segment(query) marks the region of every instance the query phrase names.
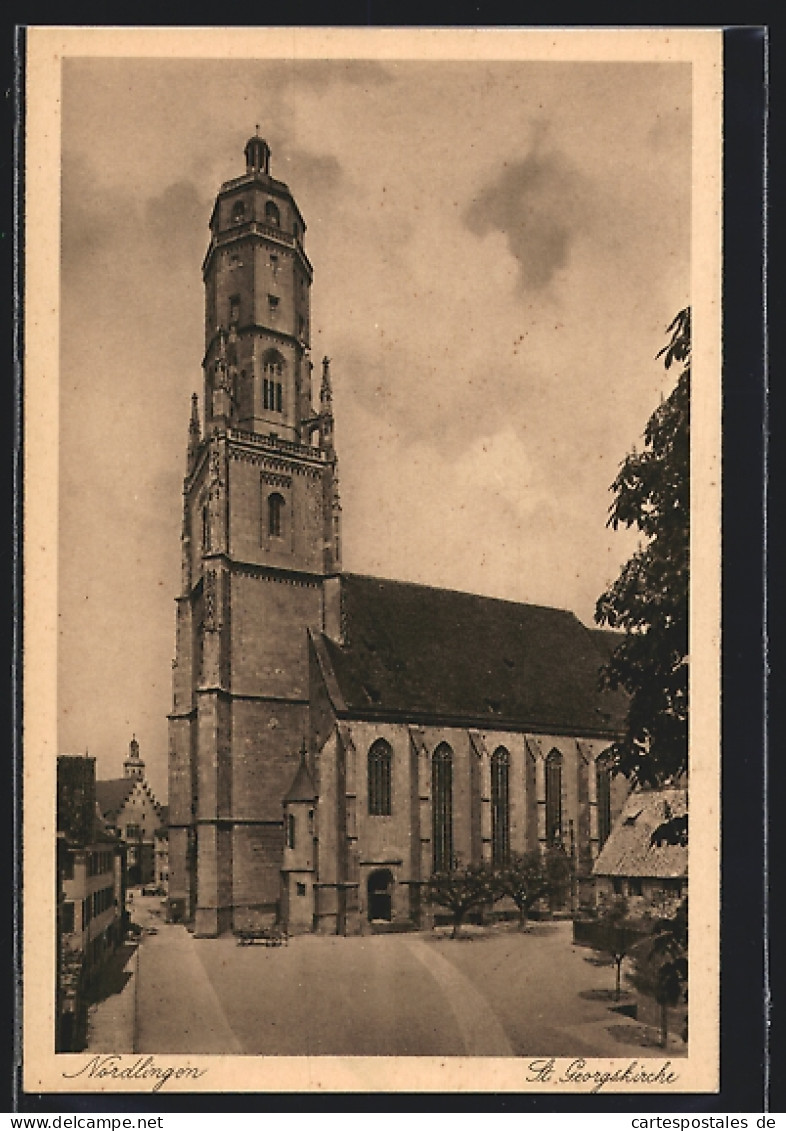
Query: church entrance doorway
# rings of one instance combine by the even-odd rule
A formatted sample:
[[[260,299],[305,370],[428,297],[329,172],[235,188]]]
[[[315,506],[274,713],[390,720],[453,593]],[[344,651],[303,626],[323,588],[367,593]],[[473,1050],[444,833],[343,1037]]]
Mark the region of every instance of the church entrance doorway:
[[[369,920],[383,920],[390,921],[392,916],[392,887],[394,882],[392,874],[389,869],[381,869],[371,873],[368,878],[367,885],[368,898],[367,903]]]

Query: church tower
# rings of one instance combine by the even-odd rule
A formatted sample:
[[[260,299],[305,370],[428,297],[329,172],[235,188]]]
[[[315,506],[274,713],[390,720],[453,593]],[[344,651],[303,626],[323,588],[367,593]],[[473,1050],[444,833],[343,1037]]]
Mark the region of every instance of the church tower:
[[[288,186],[270,175],[270,147],[257,135],[245,144],[246,173],[221,185],[210,220],[210,241],[202,267],[205,290],[205,335],[203,407],[192,396],[183,497],[182,562],[170,722],[170,912],[194,921],[196,933],[210,935],[269,922],[275,913],[284,847],[282,800],[297,770],[297,751],[307,727],[308,698],[307,629],[322,626],[322,581],[340,570],[340,519],[329,360],[323,360],[318,409],[312,406],[312,366],[309,358],[311,265],[305,252],[305,223]]]

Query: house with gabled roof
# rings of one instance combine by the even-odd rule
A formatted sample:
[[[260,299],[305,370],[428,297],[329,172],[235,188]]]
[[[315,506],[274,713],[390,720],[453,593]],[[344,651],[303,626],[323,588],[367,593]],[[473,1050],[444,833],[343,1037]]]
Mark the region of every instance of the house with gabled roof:
[[[631,793],[593,867],[597,899],[601,902],[620,895],[633,902],[638,900],[666,915],[671,915],[687,891],[688,873],[687,823],[688,817],[688,796],[686,787],[675,785],[662,788],[638,789]]]
[[[96,781],[96,800],[100,813],[108,828],[127,844],[127,878],[129,885],[153,883],[155,868],[154,834],[163,824],[161,807],[145,777],[145,763],[141,757],[138,741],[133,736],[129,746],[129,753],[123,764],[125,773],[122,778]]]

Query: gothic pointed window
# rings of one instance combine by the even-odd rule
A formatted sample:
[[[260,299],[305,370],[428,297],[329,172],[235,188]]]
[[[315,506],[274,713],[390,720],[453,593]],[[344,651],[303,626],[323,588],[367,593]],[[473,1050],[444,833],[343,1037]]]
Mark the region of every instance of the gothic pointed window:
[[[432,757],[432,864],[434,872],[452,870],[454,862],[453,855],[453,788],[453,757],[451,748],[445,743],[439,745]]]
[[[277,493],[273,493],[268,498],[268,534],[272,537],[281,537],[282,535],[284,500],[282,496]]]
[[[370,816],[390,816],[392,811],[392,751],[390,746],[386,741],[379,739],[371,747],[368,754],[368,810]]]
[[[602,754],[595,762],[597,814],[598,842],[599,848],[603,846],[611,831],[611,760]]]
[[[562,840],[562,773],[563,759],[561,753],[553,748],[546,760],[546,842],[550,846],[561,844]]]
[[[202,508],[202,546],[203,552],[208,552],[211,548],[210,525],[210,517],[208,504],[204,504]]]
[[[494,865],[501,866],[508,862],[510,853],[510,809],[509,786],[510,754],[504,747],[499,747],[491,757],[491,806],[492,828],[492,858]]]

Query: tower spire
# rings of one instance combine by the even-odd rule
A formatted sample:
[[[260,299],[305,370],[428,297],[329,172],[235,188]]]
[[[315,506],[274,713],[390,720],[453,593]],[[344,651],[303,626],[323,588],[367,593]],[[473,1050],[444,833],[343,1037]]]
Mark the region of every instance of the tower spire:
[[[187,460],[187,466],[189,474],[193,469],[201,437],[200,430],[198,399],[197,393],[193,393],[191,400],[191,410],[189,424],[189,430]]]

